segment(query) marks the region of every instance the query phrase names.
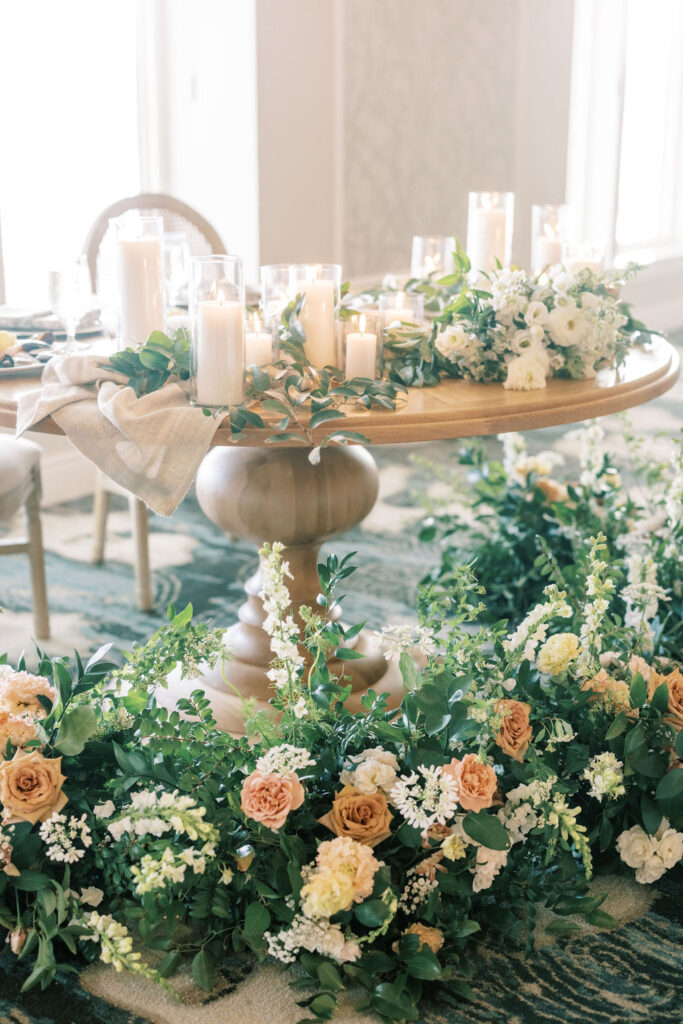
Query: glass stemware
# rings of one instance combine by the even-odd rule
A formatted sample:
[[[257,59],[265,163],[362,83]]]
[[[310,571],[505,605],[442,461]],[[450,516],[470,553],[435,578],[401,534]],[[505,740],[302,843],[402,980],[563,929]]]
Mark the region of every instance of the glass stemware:
[[[167,310],[188,306],[188,288],[191,254],[186,233],[182,231],[164,232],[163,239],[164,263]]]
[[[83,316],[92,306],[93,302],[88,265],[84,255],[75,260],[59,268],[48,270],[48,296],[52,312],[64,326],[67,341],[59,349],[63,355],[74,352],[77,328]]]

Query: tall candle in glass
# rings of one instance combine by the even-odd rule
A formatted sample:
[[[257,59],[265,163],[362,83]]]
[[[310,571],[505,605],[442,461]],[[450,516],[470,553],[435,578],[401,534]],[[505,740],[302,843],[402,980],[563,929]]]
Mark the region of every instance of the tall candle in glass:
[[[337,361],[336,315],[339,304],[341,284],[341,266],[334,264],[294,265],[290,268],[290,289],[292,296],[301,295],[305,298],[299,319],[306,334],[305,349],[306,356],[310,365],[319,368],[328,365],[336,365]]]
[[[194,404],[208,408],[219,408],[241,403],[245,397],[245,318],[243,264],[240,257],[224,255],[198,257],[192,264],[190,299],[191,333],[191,399]]]
[[[510,192],[470,192],[468,204],[467,252],[473,271],[486,272],[496,269],[499,261],[502,266],[510,266],[514,213],[514,194]]]
[[[563,205],[545,204],[532,205],[531,238],[531,274],[538,274],[546,267],[562,262],[562,246],[566,236],[567,207]]]
[[[381,373],[382,337],[383,322],[381,317],[370,314],[360,314],[360,316],[340,322],[343,356],[344,376],[347,381],[356,378],[377,379]]]
[[[114,227],[118,286],[119,344],[121,348],[142,345],[154,330],[165,330],[163,223],[161,216],[145,216],[129,213],[111,222]]]
[[[453,273],[454,267],[453,255],[456,247],[454,236],[417,236],[413,236],[411,258],[411,278],[424,278],[434,273],[436,279],[445,275]]]

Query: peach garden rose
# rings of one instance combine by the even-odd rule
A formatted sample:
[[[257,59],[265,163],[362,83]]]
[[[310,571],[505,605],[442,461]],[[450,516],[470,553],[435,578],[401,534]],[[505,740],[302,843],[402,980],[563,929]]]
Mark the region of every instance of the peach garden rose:
[[[39,694],[54,703],[56,699],[56,691],[46,677],[33,675],[24,671],[17,671],[6,665],[0,665],[0,711],[17,716],[44,717],[47,712],[38,699]]]
[[[497,777],[492,767],[481,761],[476,754],[468,754],[460,760],[456,759],[443,767],[442,771],[454,778],[458,786],[458,797],[460,805],[466,810],[478,811],[492,805],[497,788]]]
[[[502,715],[502,721],[500,729],[495,738],[496,743],[503,752],[517,761],[522,761],[531,741],[532,733],[529,717],[531,708],[529,704],[511,699],[502,699],[496,702],[495,711]]]
[[[384,793],[380,791],[370,794],[362,793],[353,786],[347,785],[335,796],[331,811],[318,820],[338,836],[345,836],[372,847],[376,846],[390,835],[390,823],[392,819]]]
[[[244,780],[241,793],[241,806],[246,816],[275,831],[282,827],[289,813],[302,805],[304,798],[304,790],[295,772],[282,775],[257,769]]]
[[[3,820],[12,823],[23,821],[35,822],[44,821],[54,813],[59,812],[68,801],[61,787],[66,780],[61,771],[62,757],[47,759],[40,752],[33,750],[29,752],[17,752],[13,758],[0,764],[0,802],[3,812]]]
[[[668,685],[669,695],[668,710],[664,720],[678,732],[683,728],[683,673],[677,668],[662,679]]]
[[[31,740],[35,739],[37,735],[35,727],[33,723],[4,711],[0,711],[0,762],[4,761],[8,740],[14,748],[23,748]]]

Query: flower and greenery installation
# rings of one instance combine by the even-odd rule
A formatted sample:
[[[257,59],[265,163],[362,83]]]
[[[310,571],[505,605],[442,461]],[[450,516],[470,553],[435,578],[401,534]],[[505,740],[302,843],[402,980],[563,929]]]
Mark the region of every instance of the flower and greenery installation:
[[[619,299],[620,288],[639,270],[635,263],[622,270],[596,272],[587,268],[569,270],[559,263],[534,276],[521,269],[501,269],[473,276],[468,256],[458,246],[454,254],[455,271],[450,276],[408,280],[405,290],[422,294],[428,316],[424,324],[394,322],[384,332],[384,375],[380,380],[358,377],[347,381],[338,367],[313,368],[307,362],[304,347],[306,337],[300,316],[306,296],[298,295],[283,310],[278,327],[280,358],[270,367],[249,366],[246,402],[220,410],[221,419],[227,418],[235,442],[248,430],[268,430],[267,442],[315,445],[314,462],[325,445],[367,441],[363,434],[345,426],[349,410],[377,408],[395,410],[409,387],[433,386],[450,377],[500,384],[512,390],[544,389],[549,376],[589,379],[603,366],[622,365],[630,345],[648,343],[651,333],[631,316],[628,305]],[[182,328],[171,338],[156,330],[139,350],[128,348],[111,356],[108,366],[121,374],[138,396],[161,388],[168,380],[187,380],[190,374],[189,336]],[[380,295],[396,290],[396,282],[389,279],[379,288],[350,296],[348,283],[342,287],[341,319],[353,317],[363,310],[372,310]],[[330,424],[322,442],[315,442],[320,427]]]
[[[555,449],[529,454],[522,434],[502,434],[502,458],[488,456],[482,442],[469,442],[459,450],[456,468],[428,465],[429,471],[448,486],[438,505],[427,505],[429,514],[421,524],[420,538],[439,545],[440,563],[427,574],[425,581],[447,581],[454,565],[474,560],[476,574],[485,589],[483,622],[505,619],[515,626],[528,607],[538,602],[550,577],[567,592],[572,607],[579,609],[590,537],[600,531],[605,535],[610,561],[620,581],[610,600],[610,609],[628,625],[638,625],[645,618],[649,623],[649,649],[656,655],[680,658],[683,647],[683,433],[671,441],[669,458],[655,457],[644,440],[633,435],[626,416],[620,417],[626,454],[618,459],[605,451],[604,430],[595,422],[566,434],[562,444],[576,446],[577,458],[568,459]]]
[[[551,931],[576,930],[575,914],[598,928],[614,925],[591,878],[603,872],[634,873],[638,883],[654,882],[677,864],[683,853],[683,673],[671,659],[653,656],[650,590],[633,588],[625,600],[642,613],[625,621],[614,607],[623,574],[607,560],[605,535],[599,532],[591,541],[570,595],[553,581],[514,629],[501,622],[480,624],[486,594],[468,565],[420,588],[417,627],[383,630],[388,655],[399,659],[405,692],[399,709],[390,709],[381,693],[369,692],[359,713],[344,708],[350,688],[327,664],[353,660],[358,625],[347,627],[327,612],[340,602],[339,588],[353,571],[350,557],[321,564],[319,604],[294,612],[290,602],[286,554],[279,543],[263,547],[263,597],[273,656],[269,708],[244,702],[246,736],[237,740],[217,729],[202,689],[192,692],[170,713],[154,697],[172,665],[181,662],[186,679],[224,658],[221,632],[191,622],[191,607],[177,614],[118,669],[104,648],[90,659],[42,657],[36,675],[23,665],[0,667],[0,915],[12,953],[31,965],[24,987],[47,986],[59,968],[94,959],[157,979],[162,986],[188,958],[196,984],[210,992],[223,963],[239,954],[294,965],[303,1021],[331,1020],[339,994],[349,984],[365,993],[361,1007],[388,1021],[417,1021],[424,999],[469,1000],[472,946],[500,934],[532,951],[538,908],[552,909]]]

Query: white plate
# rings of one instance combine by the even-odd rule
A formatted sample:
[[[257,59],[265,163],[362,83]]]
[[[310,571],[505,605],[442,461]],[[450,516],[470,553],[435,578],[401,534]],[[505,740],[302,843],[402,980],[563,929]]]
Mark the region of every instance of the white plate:
[[[11,377],[37,377],[41,376],[45,363],[34,362],[30,364],[18,365],[5,367],[0,365],[0,379]]]

